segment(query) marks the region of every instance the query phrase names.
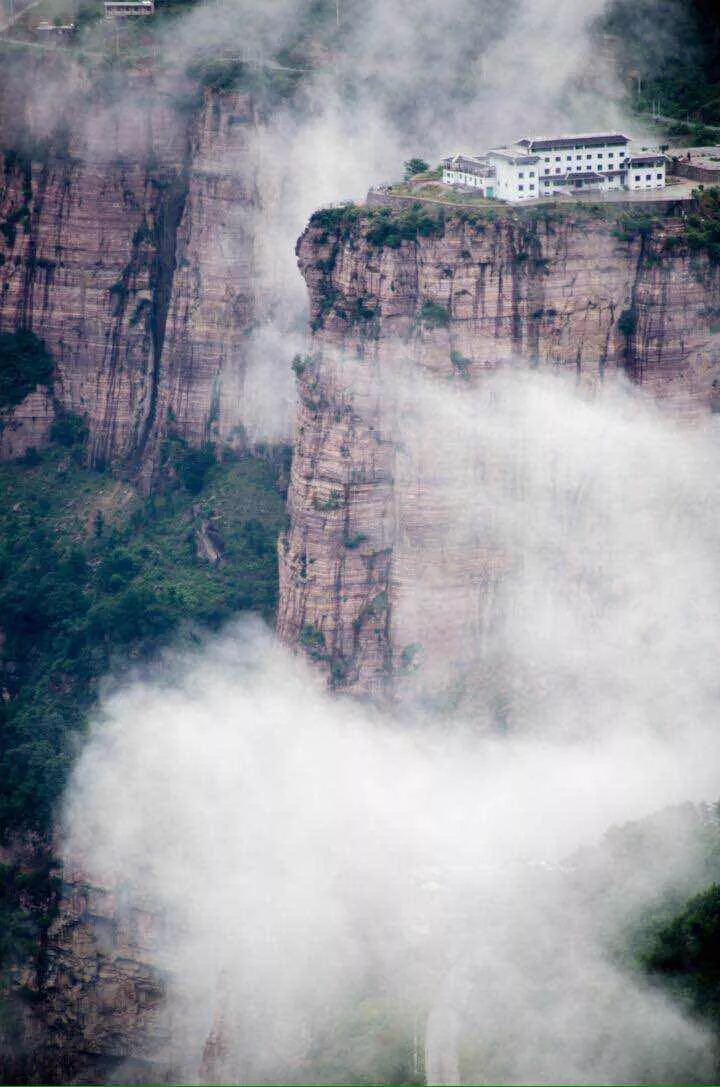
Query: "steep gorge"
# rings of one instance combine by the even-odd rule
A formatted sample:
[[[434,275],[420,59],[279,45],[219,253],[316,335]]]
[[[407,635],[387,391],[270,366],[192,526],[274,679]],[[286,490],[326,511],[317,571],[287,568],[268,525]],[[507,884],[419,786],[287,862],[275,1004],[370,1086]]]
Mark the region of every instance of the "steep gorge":
[[[438,214],[418,207],[403,212],[351,207],[316,213],[298,244],[297,255],[310,295],[312,336],[307,358],[296,361],[300,398],[289,506],[292,524],[280,547],[281,599],[278,628],[284,642],[298,645],[326,670],[333,686],[360,694],[387,695],[407,688],[411,673],[451,682],[474,658],[498,607],[496,591],[509,559],[491,530],[492,511],[485,511],[486,532],[470,524],[453,527],[451,498],[456,470],[474,494],[481,492],[483,467],[447,463],[431,446],[443,437],[422,421],[408,438],[417,407],[412,389],[426,376],[459,394],[482,386],[483,376],[503,368],[539,368],[567,374],[589,390],[622,374],[664,404],[671,413],[689,416],[715,408],[720,357],[720,285],[717,266],[707,253],[686,243],[687,205],[669,203],[649,217],[645,209],[585,208]]]
[[[690,414],[715,407],[719,343],[720,287],[714,262],[687,246],[681,208],[656,219],[571,210],[524,214],[431,214],[342,209],[317,213],[297,246],[310,296],[311,338],[307,356],[295,361],[300,396],[289,502],[291,525],[280,546],[280,637],[313,659],[337,689],[376,697],[452,686],[456,674],[470,668],[501,603],[496,593],[509,560],[493,533],[491,510],[485,534],[470,521],[453,525],[457,507],[450,491],[452,463],[436,457],[442,426],[429,428],[419,445],[413,383],[424,377],[462,398],[498,368],[531,366],[565,372],[589,388],[624,373],[675,411]],[[252,127],[262,123],[248,94],[207,92],[200,107],[183,115],[154,97],[138,136],[136,112],[117,119],[115,148],[69,147],[65,155],[6,154],[0,212],[0,331],[30,328],[45,340],[57,364],[53,393],[37,391],[2,421],[0,455],[11,458],[45,442],[57,407],[83,415],[90,427],[89,462],[112,463],[153,473],[161,440],[169,429],[197,446],[208,439],[243,445],[243,374],[252,324],[272,300],[260,297],[254,271]],[[162,983],[148,963],[154,956],[151,912],[120,910],[115,886],[90,886],[81,871],[67,873],[59,916],[50,931],[37,1016],[29,1015],[25,1042],[45,1061],[32,1074],[89,1083],[119,1067],[126,1081],[173,1076],[161,1013]],[[480,491],[483,481],[472,464],[454,465]]]

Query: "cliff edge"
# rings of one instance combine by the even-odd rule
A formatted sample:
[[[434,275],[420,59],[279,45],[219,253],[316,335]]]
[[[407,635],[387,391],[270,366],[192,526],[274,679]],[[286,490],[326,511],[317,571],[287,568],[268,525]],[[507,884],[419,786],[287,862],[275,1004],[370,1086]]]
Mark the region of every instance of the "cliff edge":
[[[591,387],[620,376],[641,387],[675,413],[704,413],[716,406],[720,355],[720,286],[713,242],[715,208],[668,206],[669,214],[652,216],[600,206],[449,211],[416,204],[404,212],[351,206],[317,211],[297,245],[298,261],[310,295],[311,341],[307,357],[295,361],[300,397],[289,500],[290,528],[281,543],[279,634],[324,668],[333,687],[374,696],[392,694],[417,667],[469,659],[492,610],[491,599],[506,558],[490,536],[469,528],[460,539],[448,538],[448,486],[433,467],[432,449],[416,450],[411,468],[403,448],[403,420],[414,409],[405,392],[398,396],[398,381],[417,386],[421,375],[463,394],[497,369],[549,368]],[[432,605],[432,580],[440,577],[444,606]]]

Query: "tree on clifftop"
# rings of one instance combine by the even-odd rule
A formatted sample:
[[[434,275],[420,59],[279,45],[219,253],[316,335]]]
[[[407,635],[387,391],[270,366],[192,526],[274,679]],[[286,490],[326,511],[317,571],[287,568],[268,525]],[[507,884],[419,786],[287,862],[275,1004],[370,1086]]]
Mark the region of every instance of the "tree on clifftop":
[[[429,170],[429,164],[422,159],[417,157],[414,157],[404,162],[404,176],[406,180],[415,175]]]

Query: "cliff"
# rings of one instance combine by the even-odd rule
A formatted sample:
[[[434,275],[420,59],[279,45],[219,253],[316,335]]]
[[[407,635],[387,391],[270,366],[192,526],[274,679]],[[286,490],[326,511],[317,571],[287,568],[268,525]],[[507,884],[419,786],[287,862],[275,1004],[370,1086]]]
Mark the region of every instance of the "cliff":
[[[12,457],[44,444],[57,408],[83,415],[90,428],[89,463],[117,462],[151,468],[169,419],[175,433],[197,445],[210,438],[238,443],[243,414],[242,381],[250,327],[258,315],[252,277],[254,239],[248,212],[256,199],[250,143],[253,125],[259,123],[252,94],[206,91],[202,101],[179,109],[177,88],[131,89],[109,105],[87,98],[92,107],[103,111],[101,139],[76,123],[65,141],[28,142],[27,129],[14,139],[20,149],[0,154],[0,332],[28,329],[43,339],[55,362],[52,395],[39,391],[2,417],[0,456]]]
[[[420,664],[427,675],[451,662],[469,664],[481,633],[491,619],[492,601],[506,558],[491,534],[452,524],[447,472],[472,476],[473,466],[443,463],[429,444],[442,441],[442,427],[417,439],[410,457],[403,443],[404,421],[413,412],[412,394],[397,393],[398,375],[427,375],[459,390],[476,388],[483,374],[505,366],[565,369],[590,386],[621,372],[677,412],[704,412],[715,405],[720,355],[720,285],[717,266],[697,233],[691,245],[683,211],[653,218],[590,208],[445,213],[417,206],[403,213],[349,207],[317,212],[296,247],[310,297],[312,337],[308,357],[296,362],[300,399],[289,501],[291,525],[280,547],[281,602],[277,629],[285,643],[298,645],[327,672],[333,686],[372,696],[397,690]]]
[[[52,381],[31,391],[20,403],[0,404],[0,459],[10,459],[46,444],[54,420],[64,411],[79,414],[88,426],[87,460],[91,466],[116,465],[149,480],[158,465],[163,438],[170,432],[197,446],[208,440],[243,447],[243,382],[253,328],[272,304],[255,281],[256,136],[264,121],[252,92],[208,90],[199,95],[176,79],[149,85],[139,73],[126,73],[119,87],[90,86],[63,61],[56,90],[63,98],[42,139],[42,108],[52,109],[51,57],[34,71],[44,99],[19,93],[10,72],[0,72],[0,249],[0,333],[32,332],[43,341],[54,362]],[[11,1030],[0,1025],[0,1066],[19,1082],[100,1082],[117,1075],[125,1082],[146,1082],[170,1075],[161,1013],[164,983],[153,947],[153,916],[134,905],[125,907],[111,881],[101,886],[75,863],[66,870],[60,898],[51,893],[57,915],[14,970],[11,999],[20,1009]],[[48,866],[48,843],[41,843],[40,860],[9,856],[8,863],[25,879],[38,863]],[[45,912],[42,895],[37,902],[15,904],[33,917]]]

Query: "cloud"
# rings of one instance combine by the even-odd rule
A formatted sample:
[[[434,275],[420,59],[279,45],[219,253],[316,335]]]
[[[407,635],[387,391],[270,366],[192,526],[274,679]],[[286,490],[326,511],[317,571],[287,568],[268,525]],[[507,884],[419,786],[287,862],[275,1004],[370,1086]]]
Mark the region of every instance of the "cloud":
[[[472,698],[435,712],[409,698],[390,712],[329,696],[314,675],[256,622],[242,622],[193,652],[170,654],[157,673],[107,695],[75,773],[66,809],[67,851],[92,873],[109,873],[165,919],[157,960],[171,970],[168,1003],[176,1065],[185,1081],[197,1076],[214,1017],[223,1055],[200,1078],[241,1082],[357,1082],[357,1076],[408,1073],[426,1035],[430,1077],[501,1082],[659,1082],[713,1075],[710,1038],[611,954],[629,917],[670,888],[689,895],[705,878],[684,817],[667,817],[660,865],[641,850],[632,876],[611,852],[589,869],[577,851],[597,844],[608,827],[683,801],[713,799],[718,791],[717,689],[712,660],[720,616],[720,596],[712,557],[717,548],[716,441],[711,430],[687,431],[620,387],[592,396],[550,376],[500,374],[474,394],[420,380],[385,391],[403,405],[403,458],[422,468],[429,501],[437,490],[444,496],[443,521],[431,525],[422,549],[434,587],[415,614],[419,626],[445,612],[455,576],[452,540],[483,529],[490,511],[495,545],[510,557],[498,617],[459,669],[476,684]],[[450,639],[440,675],[445,680],[459,665]],[[508,704],[501,722],[496,711],[500,695]]]
[[[448,0],[442,6],[431,0],[343,0],[341,28],[335,28],[335,3],[309,5],[298,0],[228,0],[197,6],[184,16],[167,16],[156,47],[155,80],[129,78],[120,66],[102,60],[115,49],[114,28],[102,20],[82,31],[83,60],[53,57],[13,63],[6,128],[23,114],[33,139],[46,139],[64,120],[72,122],[72,152],[98,163],[143,158],[150,143],[164,166],[183,161],[186,117],[172,114],[172,97],[186,98],[192,88],[183,73],[199,64],[245,61],[249,85],[289,78],[272,67],[278,54],[285,66],[306,68],[294,93],[284,99],[252,91],[261,106],[252,124],[231,138],[207,125],[202,135],[205,160],[199,165],[246,177],[253,196],[241,233],[234,229],[232,217],[204,242],[208,265],[232,263],[232,246],[240,263],[251,248],[255,320],[276,330],[270,355],[261,344],[236,356],[237,382],[228,371],[221,391],[222,415],[229,432],[240,425],[263,440],[290,439],[293,390],[289,366],[307,313],[306,293],[293,256],[294,242],[318,205],[363,197],[371,184],[398,179],[406,158],[419,154],[431,161],[460,147],[472,152],[548,130],[629,126],[623,107],[624,90],[615,71],[612,42],[599,47],[595,30],[610,0],[579,4],[569,0]],[[665,5],[652,38],[660,54],[668,47],[677,15]],[[257,395],[271,371],[278,404]],[[247,403],[238,393],[246,383],[250,394]]]

